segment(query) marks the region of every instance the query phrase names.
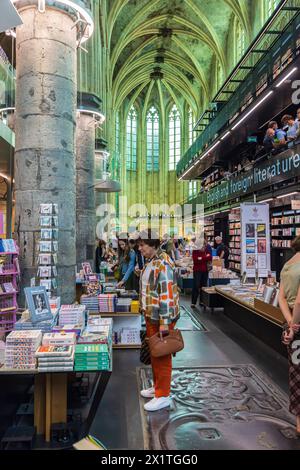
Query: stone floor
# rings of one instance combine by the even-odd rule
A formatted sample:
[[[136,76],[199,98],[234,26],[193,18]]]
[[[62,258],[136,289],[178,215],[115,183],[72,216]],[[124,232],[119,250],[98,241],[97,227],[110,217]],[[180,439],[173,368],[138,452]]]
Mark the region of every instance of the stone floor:
[[[238,377],[233,378],[241,393],[234,406],[219,406],[210,395],[210,413],[215,413],[218,406],[217,426],[206,426],[213,421],[193,406],[178,409],[178,402],[175,398],[175,409],[156,413],[150,420],[144,419],[144,413],[140,411],[139,385],[138,380],[141,376],[139,352],[135,350],[114,350],[113,367],[113,374],[94,421],[91,433],[101,440],[108,449],[143,449],[148,446],[154,448],[182,449],[184,445],[182,437],[190,433],[191,440],[186,445],[188,449],[192,448],[273,449],[300,448],[299,442],[295,439],[292,425],[294,420],[287,410],[287,396],[288,388],[286,359],[278,354],[224,316],[221,310],[216,310],[214,314],[197,310],[196,317],[206,330],[194,330],[195,322],[189,322],[185,314],[182,323],[185,346],[184,351],[178,354],[173,363],[175,383],[186,373],[199,375],[199,371],[191,369],[200,369],[215,382],[217,371],[221,371],[222,379],[214,393],[220,393],[220,383],[224,381],[224,392],[229,383],[232,371],[239,371]],[[163,432],[163,437],[155,441],[150,436],[156,429],[151,424],[152,418]],[[233,407],[238,416],[237,421],[231,420],[231,426],[226,426],[226,419],[233,414]],[[189,299],[181,298],[181,304],[189,309]],[[185,418],[179,422],[174,418],[178,417],[178,410]],[[248,418],[256,414],[260,416],[256,421]],[[203,391],[198,388],[199,397],[203,397]],[[146,370],[145,380],[150,380]],[[255,426],[260,419],[259,429]],[[236,436],[242,436],[239,442]],[[245,381],[240,379],[245,374]],[[244,393],[247,388],[251,393]],[[240,364],[245,369],[239,369]],[[255,375],[256,381],[252,382]]]

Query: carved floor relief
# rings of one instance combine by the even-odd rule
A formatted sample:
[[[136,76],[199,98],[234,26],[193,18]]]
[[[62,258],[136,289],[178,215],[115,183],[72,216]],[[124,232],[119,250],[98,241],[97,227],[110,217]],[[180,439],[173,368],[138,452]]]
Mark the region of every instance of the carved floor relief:
[[[173,370],[172,385],[171,391],[173,400],[172,409],[149,413],[144,412],[145,434],[145,446],[153,450],[240,449],[281,450],[288,449],[300,449],[300,439],[297,439],[294,427],[295,419],[288,411],[288,398],[270,379],[252,365],[242,365],[241,366],[186,368],[177,368]],[[151,368],[139,368],[139,388],[149,388],[152,384],[152,375]]]

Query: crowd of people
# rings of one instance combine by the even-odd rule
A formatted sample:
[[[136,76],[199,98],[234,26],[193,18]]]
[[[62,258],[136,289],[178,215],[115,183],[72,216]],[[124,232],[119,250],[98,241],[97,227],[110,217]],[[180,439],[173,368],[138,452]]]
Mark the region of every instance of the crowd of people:
[[[140,310],[145,319],[147,337],[149,338],[156,334],[167,335],[174,330],[180,313],[176,263],[184,256],[190,256],[193,261],[193,281],[192,306],[195,307],[199,296],[201,302],[201,288],[207,284],[211,262],[214,254],[224,260],[225,266],[228,261],[229,250],[224,244],[221,237],[215,237],[216,244],[214,249],[209,245],[206,236],[198,238],[194,234],[188,239],[171,236],[166,234],[161,240],[153,231],[148,230],[140,233],[128,234],[121,234],[108,244],[103,240],[99,240],[96,250],[96,272],[100,273],[102,263],[110,263],[114,276],[118,282],[116,287],[139,291],[140,301]],[[152,398],[144,406],[146,411],[155,411],[169,407],[171,403],[170,394],[172,370],[172,355],[168,354],[161,357],[151,357],[151,362],[154,380],[154,386],[141,392],[142,398]]]
[[[268,153],[278,153],[285,149],[288,143],[298,140],[300,137],[300,107],[297,111],[297,115],[295,119],[292,115],[287,114],[283,116],[281,120],[282,128],[279,128],[277,121],[272,121],[269,123],[263,143],[265,151]]]
[[[191,257],[193,261],[193,278],[192,307],[196,307],[197,301],[201,292],[201,288],[207,286],[208,280],[208,274],[211,267],[213,256],[223,259],[225,268],[229,268],[229,249],[224,243],[221,236],[216,236],[214,248],[209,244],[205,235],[203,239],[192,234],[189,238],[178,237],[165,234],[161,240],[157,237],[158,248],[159,252],[165,253],[176,268],[177,263],[185,256]],[[117,287],[139,292],[140,288],[140,276],[147,264],[147,261],[142,253],[141,244],[142,239],[139,233],[135,232],[134,234],[121,234],[113,241],[108,244],[103,240],[99,240],[96,252],[96,264],[95,269],[96,273],[100,272],[101,263],[105,263],[109,262],[114,273],[114,277],[118,282]]]

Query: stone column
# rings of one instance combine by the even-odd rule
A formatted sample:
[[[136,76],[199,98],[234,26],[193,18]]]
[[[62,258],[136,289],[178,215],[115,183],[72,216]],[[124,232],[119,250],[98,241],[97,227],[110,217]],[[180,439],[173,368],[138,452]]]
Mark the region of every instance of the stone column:
[[[15,229],[20,247],[20,256],[23,287],[30,286],[30,278],[36,276],[38,242],[40,234],[39,208],[41,203],[57,203],[59,212],[58,269],[58,295],[61,295],[63,303],[73,302],[75,298],[76,230],[75,213],[75,162],[74,155],[76,115],[76,30],[73,17],[65,11],[47,6],[45,13],[40,13],[31,1],[25,2],[21,1],[19,10],[23,23],[17,30],[16,47],[16,139],[15,156],[16,160],[15,179],[16,212]]]
[[[104,174],[105,157],[103,157],[103,151],[97,151],[96,149],[95,154],[95,173],[96,181],[98,181],[106,179],[106,177]],[[108,203],[107,202],[107,193],[96,191],[95,196],[96,210],[100,205]]]
[[[96,236],[95,232],[96,228],[95,193],[95,120],[92,114],[86,114],[82,112],[78,112],[76,135],[76,231],[77,235],[76,242],[76,261],[78,269],[81,268],[81,263],[87,261],[94,265],[95,242]]]

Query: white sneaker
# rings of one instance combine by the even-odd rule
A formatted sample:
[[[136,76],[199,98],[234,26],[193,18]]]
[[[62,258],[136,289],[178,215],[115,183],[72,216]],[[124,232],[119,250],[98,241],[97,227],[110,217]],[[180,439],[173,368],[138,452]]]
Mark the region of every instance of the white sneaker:
[[[140,393],[143,398],[154,398],[155,396],[155,390],[152,386],[151,388],[144,390],[143,389]]]
[[[171,401],[170,397],[161,397],[159,398],[154,398],[150,401],[144,405],[144,409],[149,412],[152,412],[157,411],[164,408],[170,407],[171,403]]]

